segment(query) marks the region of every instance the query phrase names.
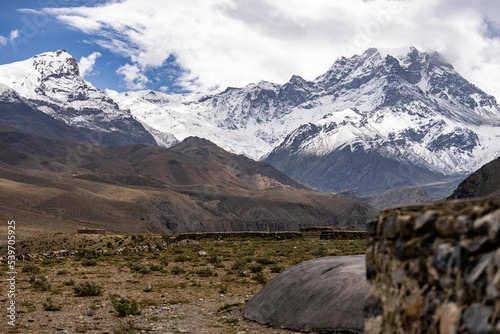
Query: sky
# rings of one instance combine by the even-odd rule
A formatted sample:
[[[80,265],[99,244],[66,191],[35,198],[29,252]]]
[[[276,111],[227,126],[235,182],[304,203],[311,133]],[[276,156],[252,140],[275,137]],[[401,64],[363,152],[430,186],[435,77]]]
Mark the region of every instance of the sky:
[[[151,89],[172,93],[207,93],[222,90],[228,87],[241,87],[263,80],[283,84],[295,73],[310,81],[326,72],[336,59],[362,53],[368,48],[395,48],[414,46],[421,51],[438,51],[466,78],[488,93],[500,99],[500,7],[495,0],[307,0],[90,0],[1,0],[0,5],[0,65],[26,59],[43,52],[65,49],[79,61],[81,76],[102,90],[109,89],[120,91]]]

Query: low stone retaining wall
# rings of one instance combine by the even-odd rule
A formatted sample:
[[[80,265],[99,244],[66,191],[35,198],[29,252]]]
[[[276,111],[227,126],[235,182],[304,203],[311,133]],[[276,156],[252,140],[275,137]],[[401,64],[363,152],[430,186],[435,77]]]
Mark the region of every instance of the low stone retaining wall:
[[[302,233],[293,231],[287,232],[265,232],[261,231],[249,232],[244,231],[242,232],[210,232],[188,233],[184,233],[177,235],[172,236],[170,240],[174,242],[187,239],[192,240],[198,240],[206,238],[218,239],[229,238],[269,238],[281,240],[286,239],[302,238]]]
[[[92,229],[84,228],[82,229],[78,229],[77,232],[79,234],[104,234],[106,233],[104,229]]]
[[[185,233],[166,237],[160,245],[138,245],[127,247],[118,248],[113,250],[105,249],[103,250],[97,249],[98,252],[118,254],[125,252],[134,252],[155,251],[159,249],[163,249],[169,247],[172,243],[194,241],[206,238],[216,239],[217,240],[227,238],[269,238],[279,240],[299,238],[303,237],[302,233],[297,231],[279,232],[271,232],[259,231],[249,232],[243,231],[241,232],[213,232],[191,233]],[[47,259],[61,258],[74,256],[78,250],[59,250],[46,253],[33,254],[31,253],[21,253],[16,256],[16,260],[21,261],[37,261]],[[366,238],[366,232],[362,231],[333,231],[336,232],[321,239],[349,240]],[[7,256],[0,256],[0,264],[7,263]],[[91,231],[88,228],[84,231]]]
[[[300,238],[307,238],[306,233],[297,231],[275,232],[256,231],[250,232],[242,231],[244,232],[213,232],[191,233],[184,233],[177,235],[171,237],[170,241],[174,241],[174,242],[187,239],[192,240],[198,240],[206,238],[218,239],[229,238],[269,238],[278,240]],[[317,236],[313,237],[317,239],[332,240],[343,240],[366,239],[368,234],[364,231],[339,231],[328,229],[320,231]]]
[[[365,334],[396,333],[500,333],[500,199],[477,201],[456,201],[423,206],[394,209],[382,212],[376,221],[368,223],[369,242],[366,256],[367,276],[371,289],[365,309]]]
[[[362,239],[366,239],[367,235],[366,231],[361,231],[349,229],[342,229],[337,227],[327,226],[321,226],[317,227],[306,227],[299,229],[304,239],[311,239],[334,240],[345,240]]]
[[[368,234],[364,231],[323,231],[320,235],[319,239],[324,240],[345,240],[366,239]]]

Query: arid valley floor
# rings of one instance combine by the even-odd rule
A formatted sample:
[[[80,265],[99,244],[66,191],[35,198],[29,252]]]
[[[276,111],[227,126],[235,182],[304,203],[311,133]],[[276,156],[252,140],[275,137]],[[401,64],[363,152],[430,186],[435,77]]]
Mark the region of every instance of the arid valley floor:
[[[299,239],[277,240],[261,238],[249,238],[185,240],[173,244],[167,236],[158,235],[122,234],[87,235],[62,233],[38,233],[30,235],[19,235],[16,247],[20,254],[31,254],[31,259],[16,262],[17,278],[16,290],[17,326],[10,328],[4,326],[2,332],[11,333],[233,333],[291,333],[289,330],[268,327],[245,320],[242,315],[245,303],[252,296],[267,282],[289,266],[313,258],[330,255],[345,255],[365,253],[366,240],[309,240]],[[67,257],[56,257],[53,251],[68,250],[74,255]],[[0,302],[3,311],[7,308],[7,300],[4,296]],[[6,296],[7,284],[2,284],[0,294]],[[1,264],[2,276],[8,271],[7,265]]]

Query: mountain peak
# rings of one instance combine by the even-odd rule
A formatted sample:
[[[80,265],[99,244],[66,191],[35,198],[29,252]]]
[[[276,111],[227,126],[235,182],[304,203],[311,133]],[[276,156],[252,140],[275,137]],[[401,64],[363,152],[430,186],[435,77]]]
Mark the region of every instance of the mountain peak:
[[[53,76],[79,76],[80,74],[78,64],[75,58],[65,50],[63,49],[57,51],[51,52],[47,52],[37,55],[33,57],[33,65],[36,70],[40,73],[42,81],[48,77]]]
[[[0,82],[17,93],[20,98],[29,100],[32,106],[48,115],[90,135],[90,141],[111,146],[133,143],[154,144],[155,141],[151,133],[145,130],[144,126],[132,117],[128,110],[121,110],[115,102],[107,95],[83,79],[80,75],[78,64],[74,57],[65,50],[61,49],[56,51],[42,53],[26,60],[0,66]],[[7,96],[2,93],[2,99],[15,99]],[[8,92],[3,86],[0,91]]]
[[[410,55],[417,55],[422,53],[415,47],[413,46],[404,46],[406,47],[394,48],[381,48],[375,49],[381,56],[384,59],[389,55],[399,60],[405,58]]]
[[[379,50],[376,48],[375,48],[371,47],[373,48],[368,48],[368,49],[364,51],[362,55],[365,56],[372,56],[374,54],[379,53]]]
[[[189,151],[194,149],[198,149],[202,148],[214,150],[222,150],[222,149],[212,142],[204,138],[202,138],[195,136],[189,136],[173,147],[171,149],[176,151],[183,152]]]

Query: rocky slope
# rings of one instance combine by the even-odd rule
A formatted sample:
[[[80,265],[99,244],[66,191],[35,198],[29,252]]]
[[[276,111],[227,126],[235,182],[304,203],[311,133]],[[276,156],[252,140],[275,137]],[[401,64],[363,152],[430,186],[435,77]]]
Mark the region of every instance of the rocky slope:
[[[33,105],[21,97],[18,93],[4,85],[0,84],[0,121],[5,125],[10,125],[20,130],[42,136],[79,141],[85,141],[87,138],[83,133],[61,121],[54,118],[39,110]]]
[[[376,212],[371,206],[335,195],[324,194],[309,190],[268,165],[230,154],[204,140],[189,138],[171,149],[136,144],[122,147],[101,147],[25,133],[7,125],[0,125],[0,132],[0,197],[2,215],[6,220],[13,216],[27,226],[42,227],[48,230],[73,230],[80,227],[98,227],[115,232],[138,233],[176,233],[194,231],[298,230],[302,226],[332,225],[364,227],[366,219]]]
[[[380,210],[384,210],[395,207],[429,203],[433,201],[426,192],[421,188],[401,188],[387,191],[376,195],[369,198],[368,203]]]
[[[461,182],[457,188],[448,199],[457,199],[474,198],[488,196],[500,196],[500,157],[482,166],[480,169],[473,173],[462,182]]]

